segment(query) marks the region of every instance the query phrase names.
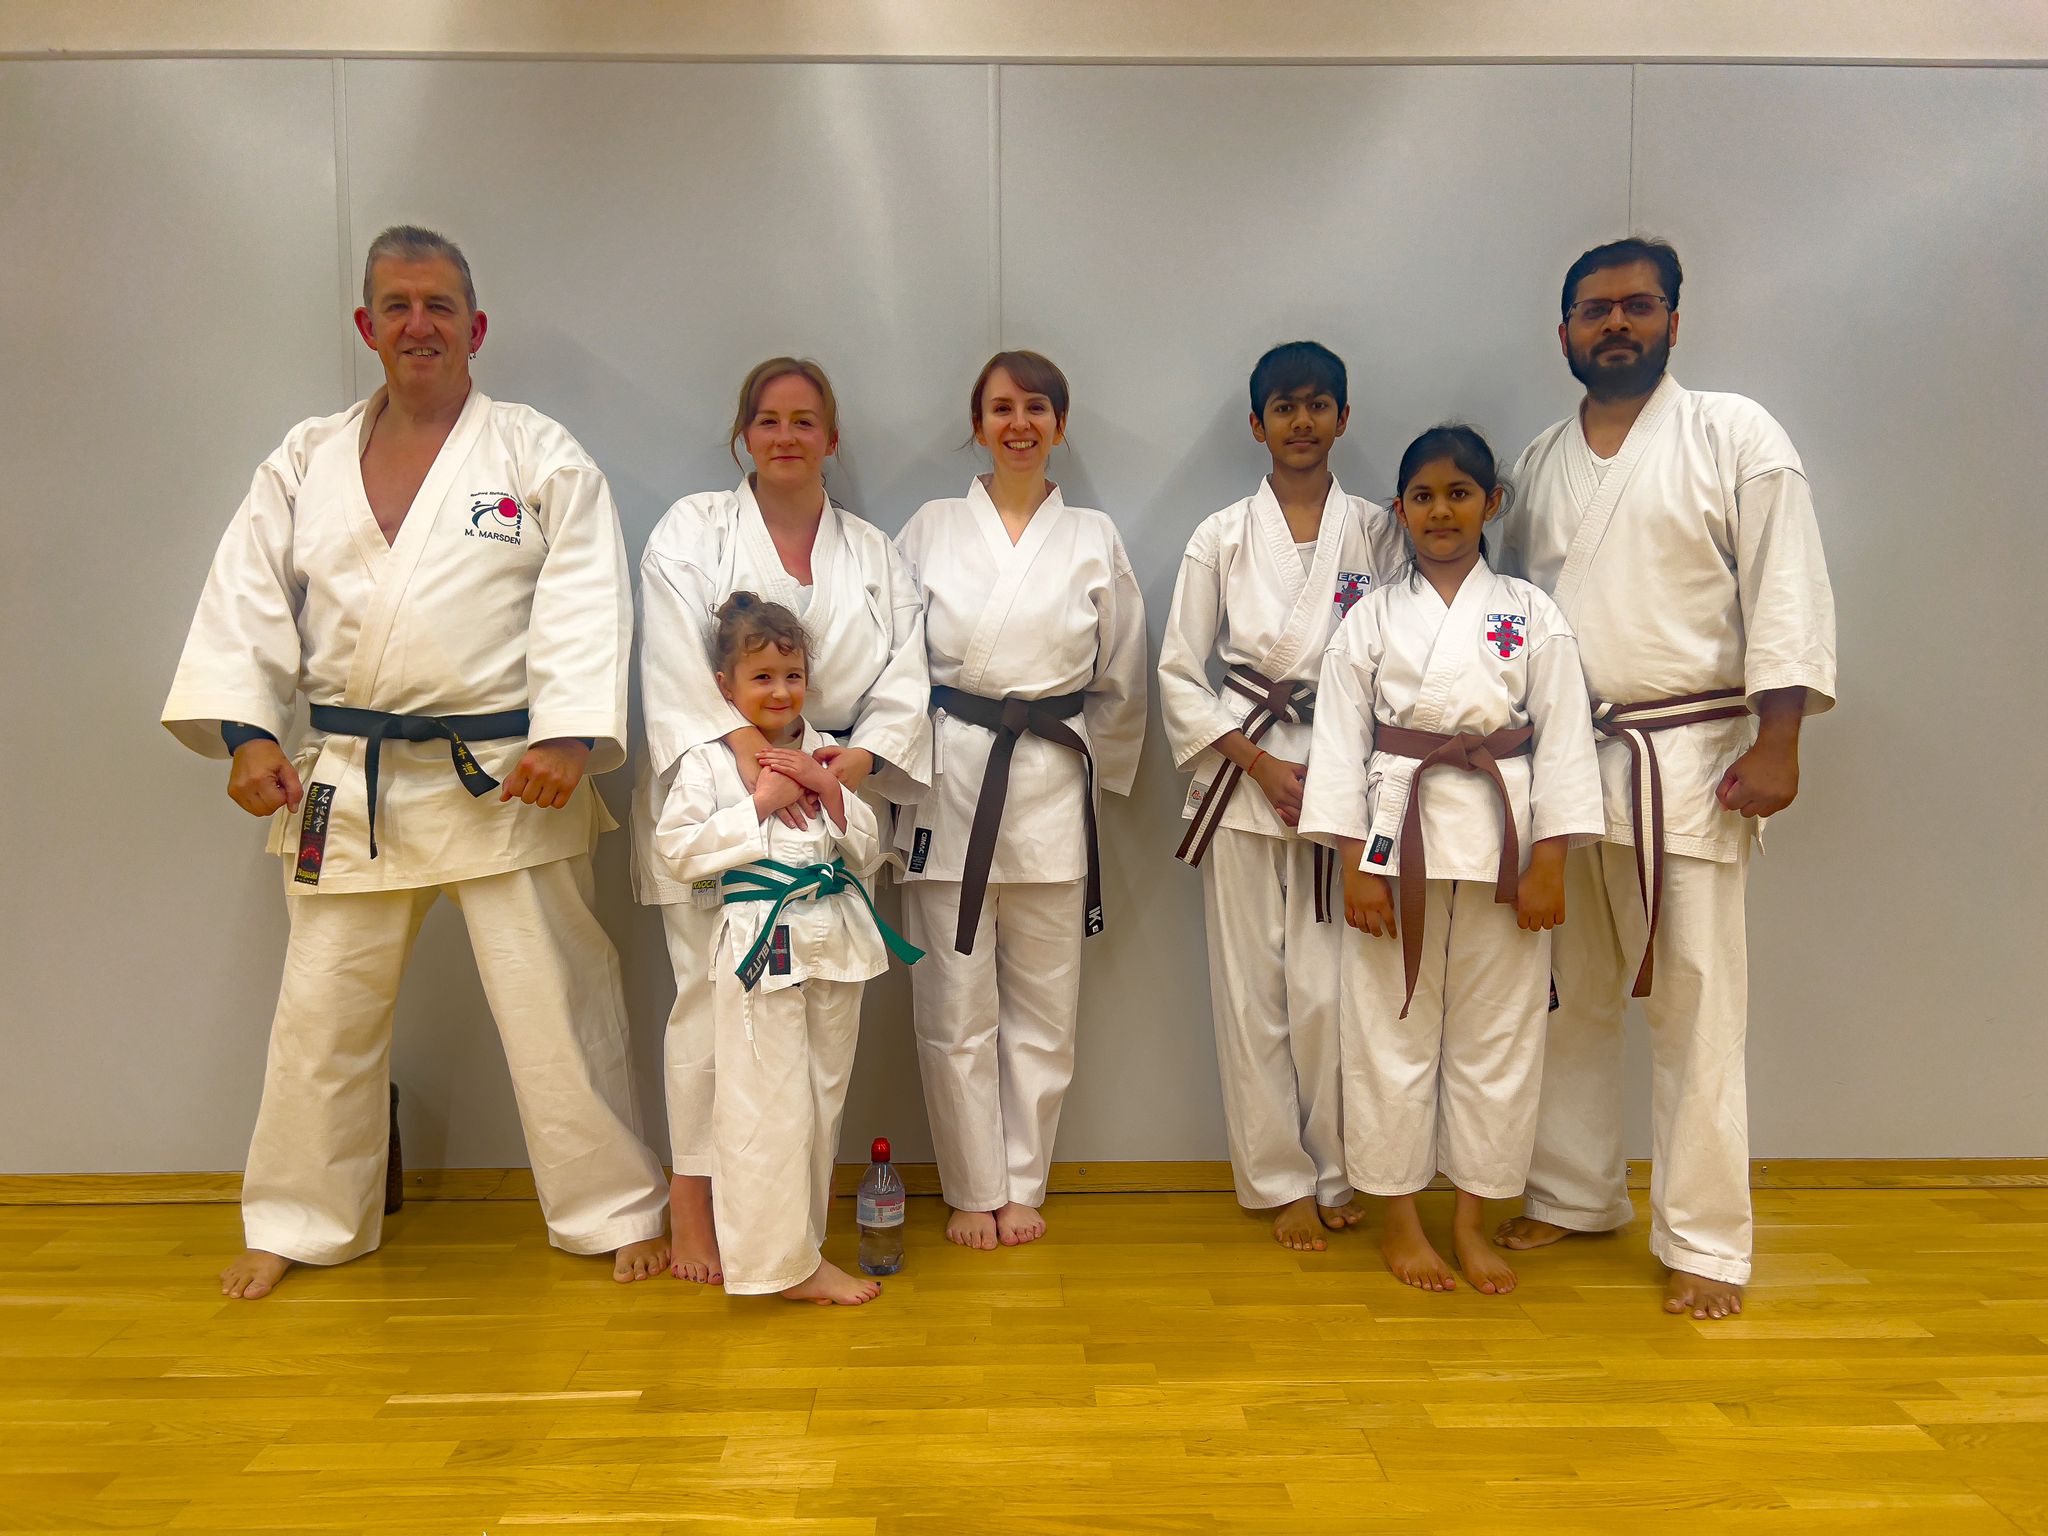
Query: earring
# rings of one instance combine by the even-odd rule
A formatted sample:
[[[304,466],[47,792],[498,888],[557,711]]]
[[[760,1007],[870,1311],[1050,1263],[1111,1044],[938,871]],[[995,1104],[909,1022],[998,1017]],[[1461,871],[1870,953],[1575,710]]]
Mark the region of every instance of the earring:
[[[475,361],[479,354],[475,351],[473,351],[468,354],[470,361]]]

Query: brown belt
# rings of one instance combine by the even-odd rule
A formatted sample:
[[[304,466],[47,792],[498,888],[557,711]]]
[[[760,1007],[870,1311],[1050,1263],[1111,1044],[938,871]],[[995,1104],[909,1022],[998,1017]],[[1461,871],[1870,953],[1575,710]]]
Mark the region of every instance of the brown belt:
[[[1502,845],[1495,890],[1496,903],[1513,904],[1519,885],[1519,844],[1513,808],[1497,761],[1529,754],[1533,737],[1531,726],[1498,730],[1482,736],[1475,733],[1443,734],[1377,724],[1374,733],[1374,750],[1417,760],[1399,836],[1399,922],[1406,986],[1401,1017],[1406,1017],[1419,974],[1428,876],[1421,813],[1422,778],[1432,768],[1449,767],[1485,775],[1494,787],[1503,811]]]
[[[1029,733],[1081,755],[1086,777],[1084,805],[1087,855],[1085,935],[1100,933],[1103,920],[1092,757],[1086,739],[1064,722],[1082,713],[1085,695],[1080,692],[1034,699],[1011,697],[992,699],[937,684],[931,690],[931,702],[951,715],[995,733],[979,793],[963,863],[962,884],[955,951],[970,955],[990,875],[1006,797],[1013,750],[1020,735]]]
[[[1316,688],[1305,681],[1271,680],[1252,667],[1239,665],[1227,668],[1223,685],[1253,704],[1238,728],[1255,745],[1278,723],[1312,723]],[[1192,819],[1175,857],[1192,867],[1200,866],[1229,803],[1245,777],[1243,769],[1227,759]],[[1334,905],[1330,898],[1331,875],[1336,864],[1327,847],[1314,845],[1314,888],[1316,921],[1326,923],[1332,921]]]
[[[1632,704],[1596,703],[1593,712],[1594,729],[1627,745],[1631,760],[1631,820],[1639,887],[1648,923],[1644,953],[1631,996],[1650,996],[1653,977],[1654,944],[1661,912],[1664,862],[1665,817],[1659,764],[1651,735],[1664,730],[1744,716],[1750,712],[1743,688],[1712,691]]]

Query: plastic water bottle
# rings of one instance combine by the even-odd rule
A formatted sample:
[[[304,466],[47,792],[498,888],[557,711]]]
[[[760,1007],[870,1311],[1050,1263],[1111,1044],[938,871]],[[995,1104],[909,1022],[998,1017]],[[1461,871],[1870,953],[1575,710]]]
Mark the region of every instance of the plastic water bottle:
[[[887,1138],[876,1138],[871,1145],[871,1163],[862,1180],[857,1194],[857,1220],[859,1228],[859,1268],[869,1275],[887,1275],[899,1272],[904,1259],[903,1228],[905,1217],[905,1189],[890,1161],[891,1149]]]

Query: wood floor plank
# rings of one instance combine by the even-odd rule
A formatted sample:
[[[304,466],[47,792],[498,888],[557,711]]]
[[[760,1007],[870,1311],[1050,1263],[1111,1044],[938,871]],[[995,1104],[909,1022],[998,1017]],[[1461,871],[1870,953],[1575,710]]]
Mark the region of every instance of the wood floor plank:
[[[1369,1232],[1339,1235],[1323,1255],[1283,1251],[1224,1194],[1058,1195],[1043,1243],[988,1255],[946,1245],[935,1202],[914,1200],[907,1267],[861,1310],[802,1308],[668,1281],[619,1287],[604,1263],[551,1250],[534,1211],[505,1181],[401,1213],[379,1254],[336,1270],[295,1272],[263,1303],[226,1302],[210,1277],[238,1239],[232,1206],[0,1207],[0,1530],[448,1534],[517,1530],[822,1536],[1146,1532],[1314,1535],[1434,1528],[1595,1534],[1685,1527],[1770,1536],[2048,1532],[2048,1188],[1857,1188],[1846,1173],[1827,1189],[1758,1189],[1759,1278],[1742,1317],[1718,1325],[1665,1316],[1641,1229],[1522,1256],[1515,1294],[1419,1294],[1384,1273]],[[843,1227],[827,1251],[852,1262]]]

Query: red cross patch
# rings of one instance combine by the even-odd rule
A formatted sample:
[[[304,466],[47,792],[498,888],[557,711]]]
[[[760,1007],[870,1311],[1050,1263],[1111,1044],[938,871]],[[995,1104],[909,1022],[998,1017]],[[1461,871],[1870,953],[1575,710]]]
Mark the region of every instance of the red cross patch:
[[[1526,616],[1517,614],[1488,614],[1489,627],[1485,633],[1485,638],[1491,648],[1500,659],[1509,661],[1526,643]]]

